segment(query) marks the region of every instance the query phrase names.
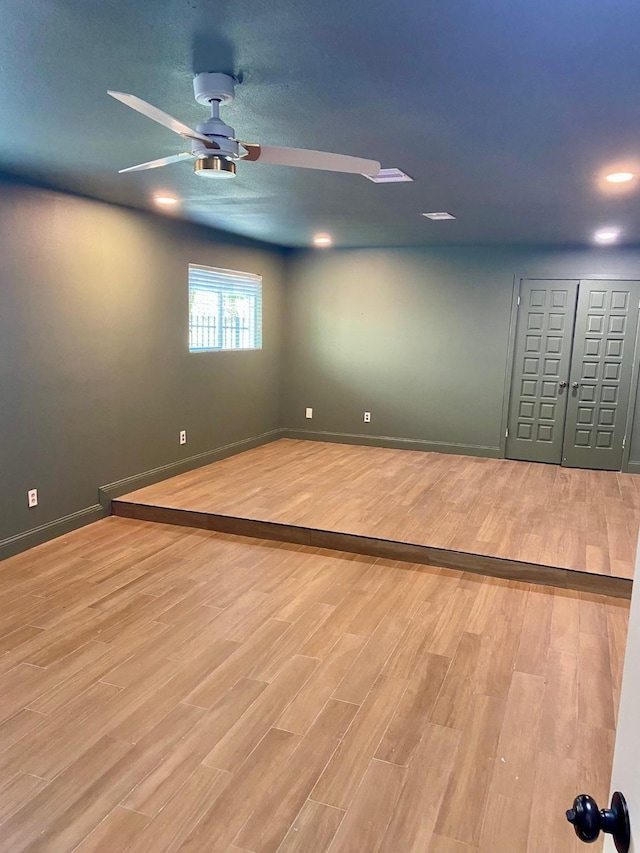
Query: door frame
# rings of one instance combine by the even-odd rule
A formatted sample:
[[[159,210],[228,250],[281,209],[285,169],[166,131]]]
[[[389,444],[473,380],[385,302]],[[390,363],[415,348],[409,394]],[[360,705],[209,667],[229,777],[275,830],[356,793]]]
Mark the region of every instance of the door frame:
[[[536,281],[631,281],[640,283],[640,277],[634,278],[627,276],[615,276],[603,274],[573,275],[543,275],[537,272],[535,275],[515,274],[513,278],[508,344],[507,348],[506,363],[499,445],[501,458],[506,458],[506,450],[509,407],[514,366],[513,362],[514,356],[520,293],[523,280]],[[621,471],[628,473],[632,431],[638,393],[638,384],[640,368],[640,319],[636,328],[628,410],[625,425],[625,435],[628,439],[623,450]]]

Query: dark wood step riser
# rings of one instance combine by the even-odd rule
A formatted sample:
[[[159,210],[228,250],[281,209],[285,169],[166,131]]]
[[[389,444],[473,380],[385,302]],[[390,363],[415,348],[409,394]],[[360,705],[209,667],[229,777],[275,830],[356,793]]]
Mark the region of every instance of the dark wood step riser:
[[[112,513],[119,517],[176,525],[247,537],[284,542],[394,560],[421,565],[447,568],[496,577],[628,599],[631,597],[632,583],[630,579],[588,573],[580,571],[483,555],[332,531],[191,510],[177,509],[113,500]]]

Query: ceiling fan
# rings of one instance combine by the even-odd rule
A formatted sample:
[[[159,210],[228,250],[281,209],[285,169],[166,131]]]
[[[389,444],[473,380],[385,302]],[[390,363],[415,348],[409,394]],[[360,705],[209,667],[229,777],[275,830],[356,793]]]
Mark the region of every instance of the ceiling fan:
[[[191,151],[180,153],[119,170],[123,173],[155,168],[186,160],[193,160],[195,173],[202,176],[221,178],[235,177],[237,161],[257,161],[280,165],[375,176],[380,170],[380,163],[373,160],[312,150],[268,146],[236,140],[234,129],[221,120],[219,112],[221,105],[231,102],[235,95],[235,78],[227,74],[206,72],[198,74],[193,83],[196,102],[210,107],[211,113],[210,118],[193,129],[134,95],[108,90],[108,94],[135,110],[173,131],[191,143]]]

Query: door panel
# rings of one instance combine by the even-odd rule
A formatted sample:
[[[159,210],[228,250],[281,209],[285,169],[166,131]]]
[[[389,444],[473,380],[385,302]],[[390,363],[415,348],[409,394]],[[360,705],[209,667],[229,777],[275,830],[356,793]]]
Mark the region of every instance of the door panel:
[[[558,281],[524,280],[521,285],[509,414],[506,456],[512,459],[553,463],[561,463],[568,389],[560,384],[569,380],[572,339],[575,316],[578,281]]]
[[[628,626],[628,631],[616,732],[616,736],[611,783],[611,792],[620,791],[624,794],[629,810],[631,826],[631,852],[640,850],[640,835],[638,831],[640,812],[640,733],[638,722],[640,718],[640,584],[634,583]],[[606,835],[604,845],[605,853],[616,853],[611,836]],[[636,555],[635,578],[640,577],[640,546]],[[597,802],[600,807],[609,807],[609,801],[603,803]],[[591,689],[595,689],[595,679]]]
[[[582,281],[580,285],[571,366],[570,386],[567,406],[563,462],[565,466],[608,470],[620,470],[622,465],[623,445],[628,409],[638,315],[639,282],[626,282]]]

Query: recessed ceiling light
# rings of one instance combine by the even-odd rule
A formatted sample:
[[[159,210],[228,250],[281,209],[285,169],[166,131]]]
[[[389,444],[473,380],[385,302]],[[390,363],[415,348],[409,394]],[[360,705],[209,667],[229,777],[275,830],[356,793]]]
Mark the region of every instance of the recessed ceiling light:
[[[617,172],[606,175],[606,180],[611,183],[623,183],[628,182],[632,180],[636,177],[634,173],[630,172],[623,171],[621,172]]]
[[[326,248],[332,245],[332,239],[330,235],[322,233],[314,236],[313,240],[313,244],[318,247],[322,247]]]
[[[447,212],[433,212],[427,213],[420,214],[432,220],[436,221],[443,220],[453,220],[457,218],[455,216]]]
[[[621,230],[610,228],[598,230],[594,235],[595,242],[606,244],[616,242],[620,236]]]
[[[177,199],[173,197],[167,196],[157,196],[153,199],[157,204],[165,206],[171,206],[177,204]]]
[[[394,168],[389,168],[387,169],[381,169],[375,176],[363,175],[369,180],[376,183],[411,182],[414,180],[400,169]]]

